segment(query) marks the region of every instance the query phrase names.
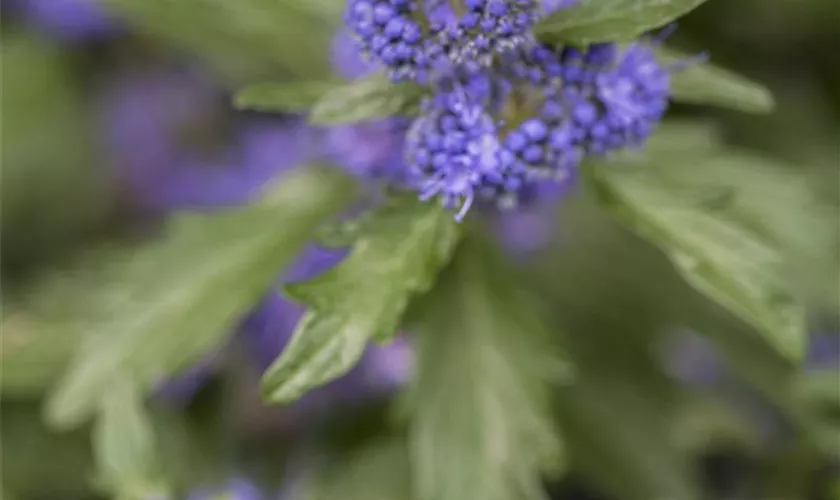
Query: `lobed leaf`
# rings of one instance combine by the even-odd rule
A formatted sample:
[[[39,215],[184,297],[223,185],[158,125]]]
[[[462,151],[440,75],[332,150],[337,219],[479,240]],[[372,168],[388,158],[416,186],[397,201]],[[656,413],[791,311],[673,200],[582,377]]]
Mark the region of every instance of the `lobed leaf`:
[[[692,285],[761,331],[766,341],[781,353],[794,360],[800,360],[804,351],[804,310],[797,302],[786,278],[790,256],[795,253],[810,255],[818,253],[832,233],[828,228],[827,215],[816,206],[807,186],[794,175],[749,154],[714,154],[695,156],[690,163],[675,155],[662,155],[641,161],[627,161],[593,166],[594,185],[600,192],[604,205],[642,235],[664,249],[677,268]]]
[[[673,73],[671,77],[671,96],[674,101],[696,104],[713,105],[753,113],[768,113],[774,110],[775,103],[772,93],[765,87],[738,74],[711,64],[698,62],[686,64],[685,68]],[[660,47],[657,52],[663,64],[678,64],[682,61],[690,60],[692,55]]]
[[[416,486],[416,497],[431,500],[459,500],[467,498],[490,500],[547,499],[541,480],[542,473],[557,472],[562,465],[562,446],[550,410],[550,382],[559,375],[567,377],[570,369],[550,345],[548,326],[535,300],[517,287],[516,281],[500,278],[506,271],[503,260],[490,257],[489,242],[469,242],[420,310],[417,326],[418,345],[415,383],[406,410],[409,421],[409,444]]]
[[[286,75],[304,78],[318,78],[331,73],[328,57],[312,57],[312,54],[327,54],[343,7],[341,2],[306,0],[239,0],[234,4],[224,0],[103,0],[104,5],[129,22],[134,30],[197,57],[232,82],[246,82]]]
[[[459,231],[450,212],[434,203],[422,203],[410,196],[397,199],[370,215],[363,231],[357,234],[350,255],[337,266],[311,281],[290,285],[287,289],[289,295],[311,307],[298,325],[288,347],[269,369],[263,379],[263,395],[270,402],[289,402],[302,396],[306,391],[338,377],[350,370],[360,358],[369,340],[387,341],[395,334],[412,295],[426,291],[433,283],[439,270],[445,265],[457,243]]]
[[[239,109],[250,109],[269,112],[296,113],[303,112],[309,109],[323,97],[328,92],[342,85],[342,82],[318,81],[295,81],[282,83],[263,83],[251,85],[239,90],[234,97],[234,105]]]
[[[384,73],[374,73],[329,90],[312,108],[309,118],[311,123],[321,125],[333,125],[385,118],[395,115],[412,115],[418,112],[420,102],[427,90],[417,84],[409,83],[393,84]]]
[[[0,363],[2,363],[2,377],[0,377],[0,389],[7,395],[40,395],[49,387],[58,380],[72,359],[74,354],[84,337],[84,332],[77,330],[69,332],[59,330],[41,322],[24,311],[16,310],[17,306],[4,305],[5,309],[0,326],[3,333],[0,339]]]
[[[340,174],[307,168],[293,173],[255,205],[228,212],[205,215],[182,215],[174,221],[166,238],[144,247],[112,254],[109,265],[98,264],[87,280],[70,281],[80,286],[71,292],[45,302],[48,307],[40,312],[43,321],[73,337],[83,331],[87,336],[67,374],[50,395],[47,404],[47,418],[53,424],[62,428],[77,425],[93,412],[114,380],[128,375],[141,391],[150,391],[166,378],[187,367],[218,347],[238,320],[270,287],[279,272],[305,244],[318,223],[341,208],[352,194],[347,178]],[[76,307],[62,307],[70,296]]]
[[[93,431],[93,447],[98,468],[97,473],[97,481],[101,487],[114,494],[114,498],[121,500],[145,500],[149,498],[170,498],[158,460],[156,438],[144,408],[140,389],[126,379],[113,381],[107,392],[103,397],[99,416]]]
[[[631,40],[648,31],[665,25],[686,14],[702,4],[706,0],[580,0],[572,7],[560,10],[550,15],[536,26],[535,31],[542,39],[561,40],[577,44],[589,44],[599,42],[611,42]]]
[[[689,500],[699,498],[695,481],[691,477],[688,457],[682,452],[673,435],[674,412],[667,402],[654,398],[646,385],[641,385],[632,375],[613,373],[600,375],[593,373],[583,375],[570,387],[561,389],[559,405],[563,434],[568,444],[569,452],[575,459],[577,465],[584,473],[616,495],[628,500],[644,500],[655,498]],[[611,332],[618,335],[623,332]]]
[[[346,500],[412,500],[410,474],[407,452],[404,440],[395,438],[388,440],[381,439],[351,451],[349,455],[333,462],[315,475],[309,496],[313,500],[332,500],[338,498]]]

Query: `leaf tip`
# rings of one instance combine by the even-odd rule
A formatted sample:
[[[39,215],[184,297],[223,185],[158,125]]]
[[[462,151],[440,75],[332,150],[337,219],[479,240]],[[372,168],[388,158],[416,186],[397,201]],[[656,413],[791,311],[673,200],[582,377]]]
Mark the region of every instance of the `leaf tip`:
[[[66,391],[59,390],[49,395],[42,409],[42,420],[52,429],[59,431],[68,431],[82,424],[87,415],[83,407],[73,404],[69,399]]]
[[[294,402],[302,397],[303,393],[300,389],[292,389],[290,385],[278,380],[276,375],[269,373],[263,378],[261,385],[261,396],[264,402],[275,405],[287,405]]]

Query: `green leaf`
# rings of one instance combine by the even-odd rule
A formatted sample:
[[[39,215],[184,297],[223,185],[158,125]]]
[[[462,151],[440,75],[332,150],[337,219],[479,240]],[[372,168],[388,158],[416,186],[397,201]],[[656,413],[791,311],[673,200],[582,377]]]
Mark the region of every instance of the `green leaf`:
[[[401,439],[380,439],[372,443],[368,443],[335,459],[314,477],[310,493],[306,498],[313,500],[332,500],[336,499],[351,500],[414,500],[411,491],[410,470],[405,442]]]
[[[0,498],[2,498],[5,500],[18,500],[18,496],[13,494],[3,486],[0,486]]]
[[[311,307],[298,325],[288,347],[269,369],[263,379],[264,398],[272,402],[288,402],[299,398],[308,390],[341,376],[356,364],[370,339],[382,342],[389,340],[399,328],[401,318],[413,294],[424,292],[432,285],[440,268],[446,264],[458,241],[459,230],[451,212],[434,203],[422,203],[410,196],[395,199],[372,214],[364,232],[358,235],[350,255],[336,267],[310,281],[291,285],[287,289],[291,296]]]
[[[190,365],[219,346],[239,319],[270,287],[279,272],[304,245],[318,223],[341,208],[352,194],[348,179],[339,173],[317,169],[305,169],[289,174],[257,204],[237,210],[207,215],[185,215],[176,219],[163,239],[148,246],[110,256],[111,265],[99,265],[93,277],[75,282],[78,287],[71,295],[75,307],[65,307],[65,300],[45,302],[53,307],[41,312],[41,319],[73,336],[84,330],[87,337],[67,375],[51,394],[47,406],[47,417],[55,426],[66,427],[78,424],[94,410],[113,380],[127,374],[142,391],[151,390],[166,378]]]
[[[764,86],[735,73],[708,63],[689,63],[682,69],[673,73],[671,77],[671,96],[674,101],[696,104],[713,105],[753,113],[768,113],[774,110],[775,103],[772,93]],[[657,51],[663,64],[675,64],[692,58],[692,55],[660,47]]]
[[[798,389],[804,398],[816,405],[821,405],[840,409],[840,367],[830,367],[811,370],[802,374],[797,382]]]
[[[814,407],[802,382],[803,378],[800,367],[760,338],[748,326],[726,314],[713,304],[703,300],[691,300],[681,305],[689,327],[706,337],[712,342],[715,349],[725,361],[734,378],[750,387],[772,404],[789,424],[794,425],[798,432],[812,445],[828,454],[836,454],[836,448],[833,444],[837,437],[836,429],[819,414],[820,406]]]
[[[418,314],[418,324],[410,326],[417,334],[417,360],[415,380],[405,411],[410,423],[410,449],[418,498],[430,500],[459,500],[470,498],[489,500],[547,499],[542,487],[541,474],[558,472],[562,465],[562,447],[550,410],[551,381],[568,378],[570,370],[550,342],[550,332],[538,299],[519,287],[516,279],[508,274],[503,257],[494,254],[491,241],[466,241],[452,266],[446,271]]]
[[[661,360],[656,357],[662,334],[674,325],[673,312],[681,307],[680,296],[692,291],[677,275],[662,254],[624,229],[600,209],[589,192],[583,191],[572,198],[560,213],[563,238],[555,250],[532,260],[532,284],[551,307],[557,334],[575,365],[575,379],[556,389],[556,407],[571,469],[588,478],[588,483],[623,500],[680,499],[695,498],[696,485],[690,475],[690,457],[681,449],[674,432],[677,406],[673,384],[662,372]],[[690,143],[688,130],[679,130],[685,141]],[[666,147],[666,141],[656,147]]]
[[[96,480],[99,486],[112,493],[118,500],[145,500],[151,498],[169,498],[168,488],[165,482],[160,465],[155,435],[143,405],[143,400],[138,388],[128,380],[114,380],[103,397],[100,411],[93,433],[93,445],[98,469]]]
[[[614,373],[607,374],[590,373],[582,376],[570,387],[561,389],[559,405],[562,429],[573,464],[593,480],[619,498],[630,500],[648,500],[654,498],[685,500],[698,498],[695,481],[691,478],[688,458],[680,449],[674,433],[674,408],[665,401],[655,397],[629,373]],[[623,332],[612,332],[618,336]]]
[[[5,395],[40,395],[58,379],[67,367],[84,335],[81,331],[59,331],[40,322],[25,311],[17,311],[15,306],[4,305],[4,316],[0,324],[3,334],[0,338],[0,363],[2,363],[2,377],[0,377],[0,388]]]
[[[302,78],[322,78],[330,74],[329,48],[344,7],[342,2],[329,1],[271,0],[239,0],[235,4],[220,0],[104,0],[105,5],[130,23],[134,30],[199,58],[233,82],[247,82],[273,79],[287,74]]]
[[[588,44],[598,42],[610,42],[630,40],[652,29],[665,25],[686,14],[702,4],[705,0],[580,0],[575,6],[561,10],[549,16],[536,26],[536,32],[541,38],[561,40],[579,44]]]
[[[0,225],[3,229],[3,275],[5,292],[10,291],[8,285],[16,278],[26,279],[33,266],[42,265],[45,259],[59,258],[68,252],[67,247],[77,243],[105,222],[111,198],[106,191],[107,174],[93,158],[93,125],[85,108],[82,89],[73,72],[72,58],[58,47],[31,33],[25,34],[10,29],[4,31],[2,46],[3,73],[0,107],[3,111],[3,125],[0,137],[2,144],[2,187],[3,195]]]
[[[44,498],[87,498],[90,493],[89,474],[93,466],[93,459],[90,448],[90,432],[86,429],[75,432],[59,433],[52,432],[39,417],[41,410],[40,400],[33,398],[15,398],[4,391],[0,416],[0,446],[3,486],[23,499]],[[3,369],[5,376],[5,363]]]
[[[667,155],[592,166],[593,183],[605,206],[642,235],[662,248],[689,283],[761,331],[767,341],[781,353],[793,359],[801,359],[804,349],[804,313],[785,279],[788,245],[813,249],[829,234],[808,190],[795,175],[774,168],[748,155],[694,154],[683,151],[682,156]],[[788,212],[778,219],[773,216],[782,210]]]
[[[418,113],[420,101],[428,91],[423,87],[410,83],[393,84],[384,73],[376,73],[360,78],[330,91],[312,107],[309,119],[312,124],[332,125],[370,120],[388,117],[394,115],[412,115]]]
[[[328,92],[342,85],[342,82],[320,81],[295,81],[282,83],[265,83],[250,85],[238,91],[234,98],[235,106],[239,109],[251,109],[260,111],[296,113],[308,110]]]

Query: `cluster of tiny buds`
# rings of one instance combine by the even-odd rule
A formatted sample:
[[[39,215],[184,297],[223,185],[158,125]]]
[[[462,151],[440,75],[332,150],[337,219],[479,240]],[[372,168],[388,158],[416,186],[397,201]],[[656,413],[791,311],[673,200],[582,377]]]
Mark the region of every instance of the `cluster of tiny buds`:
[[[423,114],[416,120],[407,137],[407,163],[409,171],[409,181],[418,189],[422,200],[438,197],[445,206],[458,209],[456,219],[461,220],[477,198],[497,189],[516,191],[518,179],[513,173],[516,163],[510,152],[503,147],[497,136],[497,125],[481,104],[469,97],[463,88],[459,87],[451,92],[439,95],[425,103]]]
[[[534,42],[532,28],[541,17],[542,10],[538,0],[464,0],[458,9],[452,7],[444,0],[349,0],[345,21],[365,58],[385,66],[393,81],[413,80],[426,84],[430,69],[440,64],[460,64],[466,61],[477,61],[486,66],[492,65],[495,55],[508,52]]]
[[[465,0],[464,5],[466,12],[457,17],[455,22],[443,20],[436,23],[431,27],[432,36],[429,48],[435,58],[443,57],[448,61],[458,64],[467,61],[476,61],[485,66],[491,65],[495,56],[512,51],[533,41],[532,28],[540,18],[540,10],[536,0]]]
[[[612,43],[594,44],[584,49],[544,45],[535,39],[532,28],[549,6],[542,7],[547,0],[459,0],[454,7],[446,0],[349,0],[347,21],[365,56],[382,64],[394,80],[412,79],[433,86],[433,92],[405,138],[407,179],[424,199],[437,198],[461,220],[477,199],[508,207],[514,204],[531,184],[548,180],[563,182],[572,176],[585,155],[602,155],[625,147],[641,147],[667,110],[671,69],[658,62],[653,49],[659,39],[642,40],[623,47]],[[551,2],[551,9],[569,6],[575,2]]]
[[[345,18],[346,24],[354,35],[360,50],[365,57],[386,66],[393,81],[413,79],[424,82],[430,63],[426,49],[427,41],[419,21],[413,16],[418,9],[419,0],[351,0]]]

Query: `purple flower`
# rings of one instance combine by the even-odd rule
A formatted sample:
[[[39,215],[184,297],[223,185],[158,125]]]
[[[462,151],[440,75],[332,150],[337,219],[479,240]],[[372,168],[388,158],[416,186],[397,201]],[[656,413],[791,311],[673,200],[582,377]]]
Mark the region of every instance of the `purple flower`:
[[[667,111],[670,86],[670,68],[663,66],[657,59],[650,43],[642,41],[631,44],[623,50],[612,44],[598,44],[591,46],[585,53],[571,48],[565,48],[559,56],[562,64],[564,88],[555,97],[555,102],[563,109],[572,128],[573,138],[590,154],[601,154],[627,147],[641,147]]]
[[[393,81],[412,79],[423,81],[428,71],[429,61],[424,48],[424,34],[420,24],[413,17],[413,12],[419,8],[420,0],[349,0],[345,18],[346,25],[355,38],[358,47],[364,57],[371,61],[386,67]]]
[[[351,33],[344,30],[334,37],[332,48],[331,57],[332,65],[339,75],[349,80],[354,80],[360,77],[368,74],[375,70],[377,66],[364,58]]]
[[[101,92],[101,127],[105,150],[120,181],[125,184],[132,198],[143,208],[153,210],[175,209],[167,194],[168,186],[173,174],[191,154],[185,154],[184,137],[193,137],[205,124],[214,122],[213,118],[224,105],[223,98],[206,75],[190,70],[168,70],[128,72],[120,75]]]
[[[420,198],[424,200],[437,197],[446,208],[459,208],[455,218],[461,221],[477,197],[516,191],[522,182],[521,175],[516,169],[518,164],[497,138],[498,131],[495,120],[487,114],[481,103],[475,101],[461,85],[456,85],[451,92],[439,93],[434,99],[427,101],[423,113],[414,123],[407,139],[409,181],[420,193]]]
[[[426,44],[429,59],[436,64],[442,59],[455,64],[462,64],[467,61],[477,62],[483,66],[491,66],[495,55],[509,52],[530,44],[534,43],[533,27],[541,16],[541,4],[536,0],[465,0],[464,5],[464,12],[455,12],[453,8],[448,15],[436,15],[441,19],[432,23],[430,36]],[[433,0],[431,10],[446,10],[447,3],[443,0]],[[430,18],[436,17],[430,14]]]
[[[157,397],[169,404],[176,405],[189,402],[198,391],[205,385],[216,369],[216,356],[212,355],[207,357],[190,367],[186,370],[170,378],[158,387],[157,393]]]
[[[812,335],[810,339],[811,340],[807,364],[809,369],[816,369],[835,368],[840,366],[840,333],[835,332],[833,333],[821,333]]]
[[[559,200],[563,198],[575,187],[577,179],[573,172],[569,178],[561,182],[549,181],[541,181],[530,184],[519,193],[519,198],[517,210],[503,210],[496,213],[494,219],[496,231],[502,242],[514,255],[525,256],[544,248],[554,240],[557,224],[554,216]]]
[[[571,177],[582,159],[582,149],[576,141],[572,124],[568,122],[563,113],[554,102],[549,101],[544,104],[540,115],[526,120],[505,136],[504,145],[521,163],[531,179],[555,179],[561,182]]]
[[[123,29],[122,23],[103,9],[96,0],[14,0],[12,7],[21,11],[25,18],[51,35],[67,41],[79,41],[100,39],[110,37],[121,33]]]
[[[160,186],[158,202],[169,208],[188,209],[213,209],[241,205],[254,199],[271,179],[283,172],[305,164],[309,157],[307,141],[311,138],[311,132],[299,119],[266,123],[255,123],[243,126],[236,137],[232,138],[230,146],[218,164],[210,164],[206,161],[183,154],[178,166],[172,169],[165,185]]]
[[[669,339],[665,347],[664,360],[666,369],[672,377],[685,384],[693,386],[708,387],[716,385],[724,378],[726,370],[724,361],[710,342],[700,335],[690,332],[680,332]]]
[[[329,127],[324,132],[324,155],[328,161],[363,179],[384,179],[398,183],[404,176],[405,165],[403,155],[403,149],[408,124],[407,120],[395,117],[388,119]]]
[[[413,369],[414,352],[411,345],[404,336],[399,336],[386,346],[373,345],[369,348],[364,358],[365,362],[361,365],[362,375],[366,385],[375,390],[383,390],[396,389],[405,385],[411,376]]]
[[[578,4],[580,0],[542,0],[543,7],[545,14],[550,14],[560,10],[566,9],[574,6]]]

